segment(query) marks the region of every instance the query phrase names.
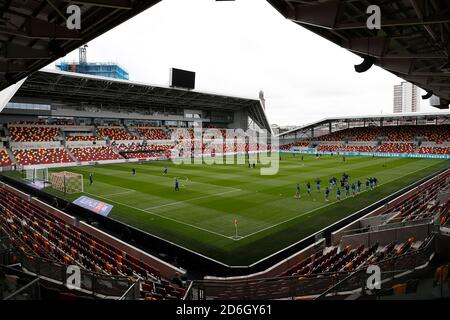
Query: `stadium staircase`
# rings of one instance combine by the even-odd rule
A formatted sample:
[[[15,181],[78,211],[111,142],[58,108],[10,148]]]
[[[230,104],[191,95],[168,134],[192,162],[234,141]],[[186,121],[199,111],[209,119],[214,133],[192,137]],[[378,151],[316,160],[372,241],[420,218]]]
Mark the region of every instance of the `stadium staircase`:
[[[18,166],[19,164],[16,159],[13,153],[9,147],[7,148],[5,148],[13,164],[14,165]]]
[[[135,137],[140,140],[145,140],[136,130],[131,128],[127,125],[124,125],[124,127],[127,133],[131,136]]]
[[[79,162],[78,160],[73,154],[67,146],[68,145],[64,144],[64,148],[70,157],[74,162]]]

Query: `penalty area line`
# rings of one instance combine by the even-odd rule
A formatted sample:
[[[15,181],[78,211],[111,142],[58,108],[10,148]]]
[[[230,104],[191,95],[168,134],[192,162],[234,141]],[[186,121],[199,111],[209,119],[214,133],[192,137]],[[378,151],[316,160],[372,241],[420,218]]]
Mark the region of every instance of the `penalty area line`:
[[[119,204],[120,205],[126,207],[143,212],[171,221],[184,225],[203,231],[223,237],[228,239],[232,239],[234,237],[230,236],[227,236],[217,232],[213,231],[197,226],[181,221],[171,218],[146,210],[122,203],[108,198],[87,192],[83,192],[85,193],[95,197],[103,199],[113,203]]]

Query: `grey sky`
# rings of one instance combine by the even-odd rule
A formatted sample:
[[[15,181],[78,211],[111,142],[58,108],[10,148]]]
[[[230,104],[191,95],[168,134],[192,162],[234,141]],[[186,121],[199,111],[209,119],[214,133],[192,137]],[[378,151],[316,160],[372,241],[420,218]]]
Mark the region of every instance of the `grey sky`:
[[[212,0],[163,0],[162,2],[93,41],[89,43],[88,61],[115,61],[129,71],[131,80],[163,85],[167,85],[169,80],[169,68],[176,67],[198,72],[196,90],[258,98],[259,89],[264,89],[267,102],[267,113],[270,123],[282,125],[300,125],[331,116],[337,116],[392,113],[393,86],[402,80],[376,66],[364,74],[357,74],[352,67],[362,59],[287,20],[264,0],[237,0],[233,2],[216,2]],[[423,101],[421,112],[434,112],[439,110],[429,107],[428,101]],[[66,57],[67,61],[78,60],[78,52],[74,51]]]

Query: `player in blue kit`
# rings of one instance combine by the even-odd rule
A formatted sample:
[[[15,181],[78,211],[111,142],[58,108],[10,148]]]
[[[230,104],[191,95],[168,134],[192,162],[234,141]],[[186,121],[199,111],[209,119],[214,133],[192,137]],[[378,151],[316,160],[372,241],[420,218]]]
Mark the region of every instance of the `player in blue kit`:
[[[179,187],[179,182],[177,177],[175,180],[175,191],[179,191],[180,190]]]
[[[362,184],[360,180],[358,179],[357,183],[358,193],[362,192],[361,191],[361,186]]]
[[[310,196],[311,196],[311,186],[309,181],[307,184],[307,191]]]
[[[301,190],[300,185],[301,184],[297,183],[296,196],[296,198],[300,199],[301,195],[300,194]]]
[[[355,196],[356,192],[356,186],[354,182],[353,182],[351,186],[352,191],[352,195]]]
[[[316,187],[318,192],[320,193],[320,182],[321,182],[319,178],[317,178],[315,182],[316,182]]]
[[[337,200],[339,200],[340,202],[341,198],[341,191],[339,187],[338,187],[336,192],[336,196]]]
[[[345,185],[346,197],[349,197],[350,195],[350,187],[348,183],[348,181]]]

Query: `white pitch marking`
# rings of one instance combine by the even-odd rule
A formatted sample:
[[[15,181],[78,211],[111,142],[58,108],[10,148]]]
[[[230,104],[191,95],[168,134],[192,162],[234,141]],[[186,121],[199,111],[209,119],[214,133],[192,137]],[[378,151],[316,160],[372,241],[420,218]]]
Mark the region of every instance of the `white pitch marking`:
[[[217,232],[213,231],[197,226],[181,221],[171,218],[146,210],[129,205],[111,199],[86,192],[85,193],[95,197],[103,199],[120,205],[143,212],[168,220],[173,221],[180,224],[186,225],[190,227],[204,231],[213,234],[229,239],[232,239],[232,236],[227,236]]]
[[[131,189],[128,191],[126,191],[114,193],[105,195],[103,196],[109,196],[107,197],[120,195],[127,194],[135,192],[138,192],[135,190],[131,190]]]
[[[237,190],[232,190],[219,193],[215,194],[207,195],[195,198],[189,199],[183,201],[179,201],[166,204],[162,205],[155,206],[143,209],[146,210],[150,210],[159,208],[169,206],[175,205],[187,202],[198,200],[208,198],[222,195],[234,192],[241,191],[243,190],[239,189],[235,189]]]
[[[338,201],[334,201],[330,203],[307,212],[301,214],[290,218],[286,220],[275,224],[264,228],[246,235],[241,237],[242,238],[238,240],[244,239],[251,236],[270,229],[285,223],[293,220],[311,213],[329,206],[336,203]],[[408,173],[402,176],[387,181],[383,183],[378,185],[377,188],[378,188],[383,185],[402,178],[405,176],[418,172],[434,165],[436,164],[432,164],[432,165]],[[358,195],[368,191],[369,190],[365,190],[361,192]],[[349,198],[350,197],[348,197],[340,201],[343,201]]]

